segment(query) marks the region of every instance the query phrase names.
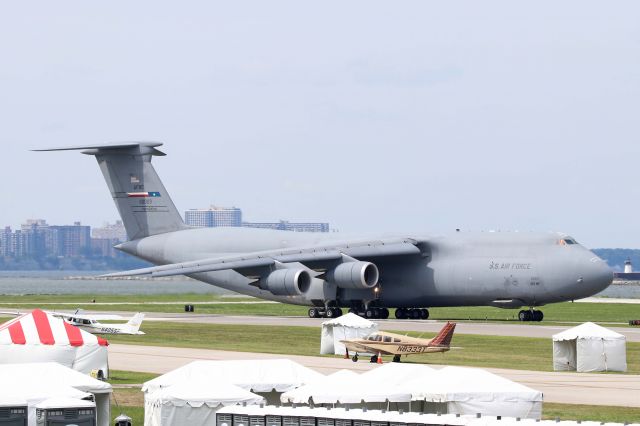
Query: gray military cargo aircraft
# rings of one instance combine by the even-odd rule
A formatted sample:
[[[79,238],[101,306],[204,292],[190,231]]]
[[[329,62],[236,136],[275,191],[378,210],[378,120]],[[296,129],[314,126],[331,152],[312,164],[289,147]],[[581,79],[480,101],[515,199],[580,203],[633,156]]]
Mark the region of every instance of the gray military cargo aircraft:
[[[308,233],[234,227],[196,228],[186,226],[151,163],[152,157],[166,155],[156,148],[163,144],[155,142],[133,142],[117,144],[44,149],[38,151],[80,150],[96,158],[125,226],[129,239],[115,248],[160,266],[110,274],[114,276],[145,275],[155,277],[185,275],[216,286],[251,296],[286,303],[310,306],[309,317],[334,317],[342,314],[342,306],[369,318],[388,318],[390,308],[395,308],[396,318],[427,319],[429,307],[466,306],[525,307],[518,316],[521,321],[542,321],[543,313],[533,308],[550,303],[580,299],[602,291],[612,282],[613,274],[604,261],[567,235],[554,233],[484,232],[456,232],[448,236],[430,237],[411,235],[350,238],[334,233]]]

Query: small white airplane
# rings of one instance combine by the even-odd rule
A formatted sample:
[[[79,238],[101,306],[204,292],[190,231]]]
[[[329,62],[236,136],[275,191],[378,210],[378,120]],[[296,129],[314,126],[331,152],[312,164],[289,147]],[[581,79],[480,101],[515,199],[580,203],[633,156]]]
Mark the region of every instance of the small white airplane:
[[[141,335],[146,334],[139,330],[144,317],[144,313],[136,313],[128,322],[120,324],[103,324],[98,321],[123,319],[118,315],[87,314],[82,310],[78,309],[74,314],[55,313],[51,312],[52,315],[62,318],[66,322],[93,334],[116,334]]]

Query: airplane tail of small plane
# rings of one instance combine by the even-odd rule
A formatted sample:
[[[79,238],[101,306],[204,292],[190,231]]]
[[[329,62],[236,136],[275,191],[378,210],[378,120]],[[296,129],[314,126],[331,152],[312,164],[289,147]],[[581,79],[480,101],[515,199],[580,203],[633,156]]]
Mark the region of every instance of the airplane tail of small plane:
[[[155,142],[133,142],[111,145],[101,145],[39,149],[34,151],[84,150],[81,153],[95,156],[106,181],[114,201],[122,219],[129,239],[134,240],[157,234],[175,231],[187,228],[151,163],[152,156],[164,156],[165,154],[157,149],[163,143]]]
[[[130,332],[134,333],[139,333],[139,330],[145,315],[144,313],[136,313],[126,324],[128,327]]]
[[[456,323],[447,322],[436,337],[433,338],[429,345],[429,346],[448,347],[450,346],[455,329]]]

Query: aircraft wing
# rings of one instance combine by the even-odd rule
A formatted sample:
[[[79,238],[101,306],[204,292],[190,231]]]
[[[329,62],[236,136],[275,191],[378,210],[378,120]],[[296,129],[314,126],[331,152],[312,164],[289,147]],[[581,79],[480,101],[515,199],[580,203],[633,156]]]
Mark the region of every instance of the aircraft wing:
[[[98,314],[76,313],[70,313],[56,312],[46,311],[47,313],[52,315],[56,317],[67,318],[71,317],[72,318],[100,321],[101,320],[121,320],[123,316],[117,315]]]
[[[395,352],[391,351],[385,349],[384,345],[374,345],[376,344],[369,345],[364,341],[360,339],[352,340],[347,339],[339,341],[344,344],[347,349],[352,352],[363,353],[368,353],[377,354],[378,352],[384,355],[395,355]]]
[[[237,256],[204,259],[114,273],[103,275],[103,277],[116,277],[148,275],[154,277],[161,277],[227,270],[234,270],[248,277],[261,275],[253,272],[257,269],[265,268],[293,263],[299,263],[312,270],[322,273],[347,257],[354,260],[373,261],[380,258],[395,256],[418,256],[422,254],[420,241],[409,238],[345,242],[307,247],[301,247],[249,253]]]

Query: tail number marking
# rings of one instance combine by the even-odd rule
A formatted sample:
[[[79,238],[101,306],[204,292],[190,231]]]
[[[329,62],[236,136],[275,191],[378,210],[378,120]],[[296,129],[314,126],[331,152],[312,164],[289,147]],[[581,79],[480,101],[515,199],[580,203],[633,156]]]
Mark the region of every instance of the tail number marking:
[[[398,352],[409,353],[423,353],[425,349],[424,347],[418,346],[404,345],[400,345],[398,348]]]

